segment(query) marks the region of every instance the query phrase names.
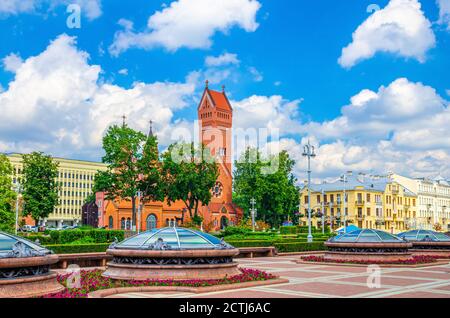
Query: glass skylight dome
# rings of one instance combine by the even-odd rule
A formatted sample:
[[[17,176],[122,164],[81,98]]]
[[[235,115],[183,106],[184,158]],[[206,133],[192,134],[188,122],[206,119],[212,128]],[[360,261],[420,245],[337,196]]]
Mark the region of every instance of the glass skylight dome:
[[[450,237],[442,233],[437,232],[429,230],[424,230],[421,229],[417,230],[413,230],[401,233],[398,236],[407,240],[408,241],[424,241],[445,242],[450,242]]]
[[[211,235],[201,232],[185,228],[169,227],[159,229],[154,229],[134,236],[112,246],[110,248],[119,249],[133,249],[146,250],[158,249],[181,250],[216,249],[233,249],[232,246]],[[163,243],[164,248],[160,248]]]
[[[403,240],[394,235],[383,231],[371,229],[360,229],[345,234],[339,235],[330,239],[329,242],[338,243],[399,243],[403,242]]]
[[[0,231],[0,258],[28,257],[41,256],[51,254],[51,251],[39,245],[27,240],[14,235],[8,234]]]

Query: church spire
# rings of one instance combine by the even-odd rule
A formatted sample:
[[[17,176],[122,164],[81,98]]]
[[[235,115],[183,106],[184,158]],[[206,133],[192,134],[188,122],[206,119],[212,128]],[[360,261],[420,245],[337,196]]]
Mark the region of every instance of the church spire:
[[[153,131],[153,121],[151,120],[149,121],[150,127],[148,137],[152,137],[154,136]]]

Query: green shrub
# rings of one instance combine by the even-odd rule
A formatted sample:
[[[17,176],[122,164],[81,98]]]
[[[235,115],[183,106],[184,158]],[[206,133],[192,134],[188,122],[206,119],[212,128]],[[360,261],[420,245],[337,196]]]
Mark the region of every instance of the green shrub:
[[[94,238],[87,236],[86,236],[70,243],[68,244],[73,245],[83,245],[92,244],[96,243]]]
[[[280,229],[280,234],[297,234],[298,232],[297,226],[281,226]]]
[[[244,227],[238,226],[228,226],[222,231],[221,236],[223,237],[235,235],[245,235],[251,232],[252,231]]]
[[[272,246],[271,241],[265,240],[249,240],[231,241],[226,240],[228,241],[226,242],[237,248],[244,247],[267,247]]]
[[[325,245],[321,242],[305,243],[307,242],[298,242],[296,243],[276,243],[274,244],[277,249],[279,253],[296,252],[317,251],[324,250],[326,249]]]
[[[80,245],[64,244],[46,245],[45,247],[50,250],[51,250],[56,254],[70,254],[85,253],[106,252],[106,251],[110,244],[108,243],[103,243],[101,244],[86,244]]]
[[[89,229],[84,230],[78,229],[72,230],[50,231],[50,240],[45,241],[41,241],[42,244],[69,244],[73,242],[77,242],[81,240],[81,242],[104,243],[108,243],[113,242],[116,238],[121,242],[125,237],[125,232],[121,230]],[[91,238],[92,240],[86,239]]]

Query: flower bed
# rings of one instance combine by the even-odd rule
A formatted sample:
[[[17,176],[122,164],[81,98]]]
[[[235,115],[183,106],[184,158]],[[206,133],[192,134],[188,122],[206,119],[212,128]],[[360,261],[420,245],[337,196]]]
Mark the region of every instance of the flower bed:
[[[81,288],[77,289],[72,288],[67,288],[62,292],[55,294],[45,296],[44,298],[87,298],[89,293],[99,290],[114,288],[127,287],[161,286],[203,287],[257,281],[264,281],[276,278],[277,277],[263,271],[252,269],[240,269],[241,274],[227,278],[215,280],[183,280],[179,281],[171,280],[153,280],[137,281],[133,280],[127,281],[113,280],[102,276],[103,270],[94,270],[86,271],[82,270],[80,280]],[[58,280],[62,285],[67,286],[67,281],[71,274],[66,274],[64,275],[59,275]]]
[[[334,259],[328,259],[323,256],[317,256],[312,255],[308,256],[301,257],[301,260],[307,262],[329,263],[348,264],[353,264],[370,265],[372,264],[377,265],[377,264],[381,265],[385,264],[386,265],[417,265],[422,264],[433,263],[437,262],[438,257],[432,256],[413,256],[409,259],[405,260],[389,261],[368,261],[370,260],[364,261],[354,261]]]

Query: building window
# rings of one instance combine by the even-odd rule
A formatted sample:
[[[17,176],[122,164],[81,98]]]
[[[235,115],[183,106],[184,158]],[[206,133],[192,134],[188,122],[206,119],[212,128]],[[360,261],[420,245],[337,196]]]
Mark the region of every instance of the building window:
[[[155,215],[151,214],[147,217],[146,223],[146,227],[147,231],[154,229],[157,227],[157,220]]]
[[[121,229],[124,230],[125,230],[125,225],[126,227],[125,221],[126,223],[125,218],[122,218],[121,221]]]
[[[113,216],[109,216],[109,229],[113,229]]]

